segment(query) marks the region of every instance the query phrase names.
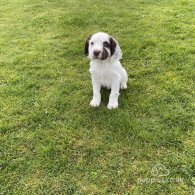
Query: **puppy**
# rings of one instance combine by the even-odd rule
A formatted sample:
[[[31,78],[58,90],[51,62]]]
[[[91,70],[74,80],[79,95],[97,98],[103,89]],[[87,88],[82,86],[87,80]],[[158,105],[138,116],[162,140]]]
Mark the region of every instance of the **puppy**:
[[[122,66],[119,60],[122,58],[122,52],[117,41],[113,38],[107,34],[102,32],[97,33],[89,36],[86,41],[85,48],[85,52],[86,56],[90,59],[90,68],[89,70],[91,74],[92,83],[93,87],[93,97],[90,103],[91,107],[98,107],[101,102],[101,92],[100,94],[101,87],[106,87],[111,90],[109,98],[109,102],[107,106],[108,109],[113,109],[118,108],[118,104],[119,90],[127,88],[127,84],[128,78],[126,71]]]

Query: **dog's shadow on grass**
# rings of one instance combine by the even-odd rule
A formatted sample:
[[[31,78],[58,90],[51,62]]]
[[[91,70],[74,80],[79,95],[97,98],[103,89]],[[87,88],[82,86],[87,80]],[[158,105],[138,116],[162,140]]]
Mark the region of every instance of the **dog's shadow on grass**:
[[[101,91],[101,103],[99,107],[97,108],[93,108],[89,107],[87,110],[83,111],[87,117],[87,120],[91,121],[91,125],[90,126],[94,127],[95,125],[95,128],[101,131],[105,131],[109,130],[113,132],[120,133],[120,131],[125,131],[129,132],[129,130],[133,128],[131,122],[133,121],[134,111],[130,106],[132,103],[129,99],[129,90],[122,90],[120,91],[119,102],[119,108],[117,109],[113,109],[109,110],[107,107],[109,101],[109,97],[111,90],[106,88],[102,88]]]
[[[103,88],[101,90],[101,105],[106,106],[107,106],[109,100],[109,96],[111,91],[111,89]]]
[[[100,107],[105,106],[103,107],[107,107],[109,101],[109,97],[111,92],[111,89],[103,88],[101,90],[101,103]],[[123,103],[123,98],[125,101],[126,91],[128,90],[120,90],[119,101],[119,107],[122,100]],[[116,110],[118,109],[113,109]]]

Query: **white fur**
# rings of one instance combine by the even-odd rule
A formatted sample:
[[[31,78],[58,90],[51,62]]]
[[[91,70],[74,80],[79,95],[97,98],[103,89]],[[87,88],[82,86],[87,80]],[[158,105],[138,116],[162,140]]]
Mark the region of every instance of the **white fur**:
[[[115,53],[111,56],[110,55],[110,48],[105,48],[108,52],[109,56],[107,59],[103,60],[95,58],[94,59],[93,51],[98,50],[102,51],[103,47],[103,42],[105,41],[109,42],[109,40],[110,36],[108,34],[99,32],[99,33],[94,34],[89,41],[89,50],[88,58],[90,59],[90,68],[89,70],[91,74],[92,83],[93,87],[93,98],[89,104],[93,107],[97,107],[100,105],[101,101],[101,96],[100,91],[101,87],[104,87],[111,88],[111,92],[109,98],[109,102],[107,106],[110,109],[118,108],[118,102],[119,90],[122,89],[126,89],[127,87],[127,81],[128,79],[127,74],[125,70],[122,66],[119,60],[122,58],[122,52],[118,44],[116,40],[115,39],[116,45]],[[90,44],[93,41],[93,45]]]

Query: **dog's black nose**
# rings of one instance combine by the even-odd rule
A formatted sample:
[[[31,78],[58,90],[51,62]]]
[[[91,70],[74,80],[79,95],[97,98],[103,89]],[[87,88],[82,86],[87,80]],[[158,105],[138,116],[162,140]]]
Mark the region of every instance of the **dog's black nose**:
[[[99,55],[101,51],[95,50],[94,52],[94,56],[98,57],[97,56]]]

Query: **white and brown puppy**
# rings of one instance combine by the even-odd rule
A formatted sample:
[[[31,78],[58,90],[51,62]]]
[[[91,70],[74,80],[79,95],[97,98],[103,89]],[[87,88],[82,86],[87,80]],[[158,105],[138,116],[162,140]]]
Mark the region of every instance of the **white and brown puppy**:
[[[122,58],[122,52],[117,41],[113,38],[107,34],[102,32],[99,32],[95,34],[88,37],[86,41],[85,48],[85,52],[86,56],[90,59],[90,68],[89,70],[91,74],[93,89],[93,98],[89,104],[93,107],[98,107],[101,102],[101,92],[100,94],[101,87],[111,88],[111,92],[109,98],[108,108],[113,109],[118,108],[118,103],[119,89],[127,89],[127,82],[128,78],[127,74],[125,70],[122,66],[119,60]]]

